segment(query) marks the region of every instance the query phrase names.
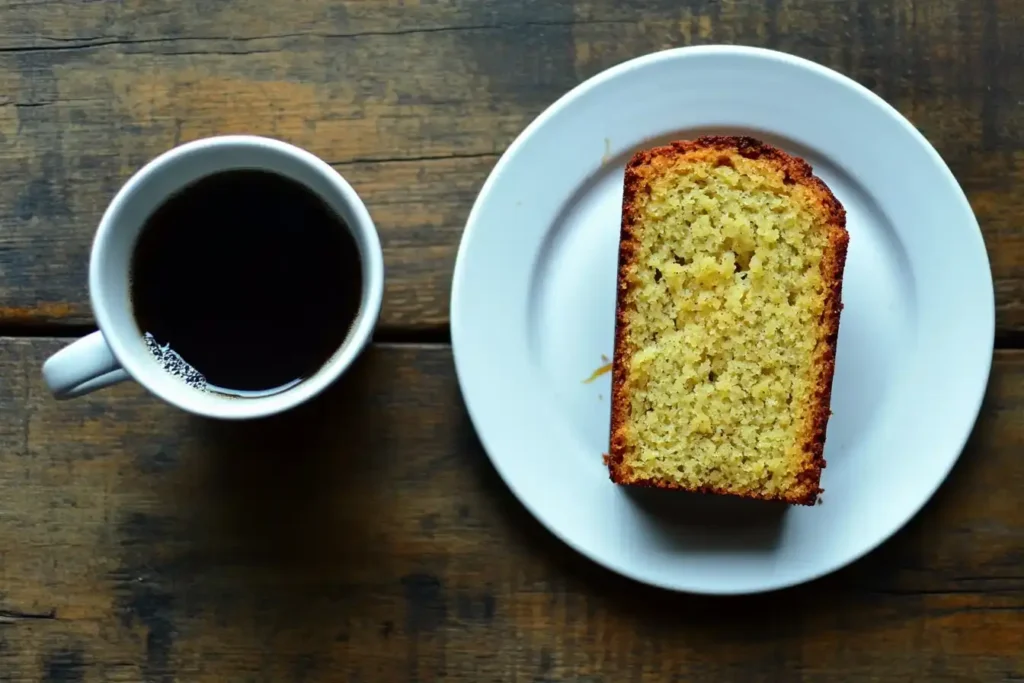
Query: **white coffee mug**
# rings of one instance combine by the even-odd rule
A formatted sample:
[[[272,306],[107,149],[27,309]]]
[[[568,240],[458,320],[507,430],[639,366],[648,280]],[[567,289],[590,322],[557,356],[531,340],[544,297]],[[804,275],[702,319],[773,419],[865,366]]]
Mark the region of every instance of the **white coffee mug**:
[[[188,412],[213,418],[232,419],[258,418],[287,410],[315,396],[339,377],[352,363],[369,342],[381,308],[384,283],[383,253],[374,223],[357,193],[331,166],[309,152],[280,141],[256,136],[220,136],[187,143],[158,156],[135,174],[117,193],[102,218],[92,246],[89,274],[90,300],[99,330],[75,342],[50,357],[43,366],[43,377],[56,398],[72,398],[127,379],[134,379],[158,397]],[[130,297],[130,266],[135,243],[149,216],[173,194],[201,178],[214,173],[237,169],[265,170],[289,177],[315,193],[342,218],[353,234],[362,262],[362,297],[359,311],[343,344],[318,372],[288,389],[272,395],[249,397],[226,396],[192,387],[163,369],[148,348],[134,319]]]

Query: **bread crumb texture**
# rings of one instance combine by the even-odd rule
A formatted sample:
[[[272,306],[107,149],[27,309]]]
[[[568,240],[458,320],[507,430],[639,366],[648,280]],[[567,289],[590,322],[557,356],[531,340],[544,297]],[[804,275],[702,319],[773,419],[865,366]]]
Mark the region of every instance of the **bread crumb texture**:
[[[812,504],[818,494],[839,319],[841,279],[848,239],[843,208],[805,162],[751,138],[713,138],[664,146],[637,154],[627,167],[620,263],[610,467],[614,481]]]

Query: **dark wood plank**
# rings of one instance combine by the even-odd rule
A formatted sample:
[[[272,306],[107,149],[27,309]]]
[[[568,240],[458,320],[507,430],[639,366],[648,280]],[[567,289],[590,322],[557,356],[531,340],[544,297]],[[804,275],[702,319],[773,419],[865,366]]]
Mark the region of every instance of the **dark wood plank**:
[[[524,36],[505,26],[504,3],[464,4],[418,11],[401,3],[264,3],[251,10],[226,5],[219,12],[191,3],[126,2],[118,12],[98,3],[18,3],[0,9],[0,93],[0,180],[19,186],[0,196],[0,323],[91,322],[85,287],[90,237],[107,201],[130,174],[160,151],[187,140],[226,132],[254,132],[298,143],[335,165],[364,195],[383,235],[388,278],[382,324],[392,328],[442,328],[447,322],[449,284],[455,249],[471,203],[498,154],[530,118],[574,83],[570,29],[566,25],[539,26]],[[571,7],[553,7],[539,13],[546,21],[571,20]],[[459,25],[480,27],[467,32],[452,29],[441,20],[457,18]],[[495,80],[498,63],[508,69]],[[496,35],[499,52],[490,50]]]
[[[1004,337],[1024,332],[1024,195],[1015,190],[1024,182],[1024,111],[1019,101],[1024,88],[1024,0],[970,0],[838,2],[831,0],[687,0],[579,0],[568,2],[477,0],[440,3],[352,0],[205,4],[160,0],[125,0],[116,4],[65,0],[0,0],[0,226],[0,325],[89,324],[85,268],[92,232],[105,205],[122,182],[146,160],[178,142],[224,132],[252,132],[277,136],[308,148],[338,166],[366,196],[383,235],[389,278],[382,323],[389,330],[442,329],[447,321],[449,281],[457,243],[472,200],[500,152],[537,113],[580,80],[625,59],[669,46],[715,42],[735,42],[780,48],[837,68],[877,91],[913,120],[942,153],[967,191],[983,227],[996,279],[999,329]],[[925,226],[941,239],[942,226]]]
[[[386,291],[381,318],[384,328],[410,330],[435,330],[446,324],[454,248],[461,234],[461,227],[473,198],[496,158],[488,155],[478,157],[438,159],[431,162],[345,163],[336,165],[370,205],[374,219],[382,228],[387,270]],[[0,259],[0,303],[12,302],[16,305],[0,305],[0,323],[16,331],[26,326],[51,323],[88,324],[92,321],[86,291],[89,238],[69,244],[66,230],[43,226],[33,218],[24,224],[24,232],[0,232]],[[103,197],[111,181],[102,175],[83,174],[78,185],[92,196]],[[70,230],[79,217],[93,210],[70,207],[66,219]],[[0,210],[0,222],[17,226],[20,220]],[[74,292],[66,291],[71,280],[77,281]],[[97,220],[103,208],[94,206]],[[32,272],[28,280],[21,276]]]
[[[845,571],[810,585],[768,596],[723,600],[672,595],[639,586],[598,568],[557,542],[515,502],[483,455],[462,408],[448,348],[440,346],[373,348],[351,376],[301,411],[262,423],[236,425],[199,421],[164,406],[129,384],[69,403],[52,402],[39,381],[39,364],[61,341],[2,339],[0,343],[0,600],[0,680],[9,681],[577,681],[741,680],[745,681],[1018,680],[1024,674],[1024,510],[1019,504],[1024,472],[1024,352],[998,352],[983,416],[955,473],[921,515],[886,545]]]

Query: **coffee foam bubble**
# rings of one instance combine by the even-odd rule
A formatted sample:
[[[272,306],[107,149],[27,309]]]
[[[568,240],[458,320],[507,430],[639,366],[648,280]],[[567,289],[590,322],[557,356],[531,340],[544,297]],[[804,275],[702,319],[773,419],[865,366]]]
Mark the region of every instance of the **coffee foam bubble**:
[[[205,376],[190,365],[177,353],[171,349],[169,345],[160,345],[151,333],[145,333],[144,338],[147,348],[164,370],[173,376],[181,380],[187,385],[200,391],[208,391],[208,385]]]

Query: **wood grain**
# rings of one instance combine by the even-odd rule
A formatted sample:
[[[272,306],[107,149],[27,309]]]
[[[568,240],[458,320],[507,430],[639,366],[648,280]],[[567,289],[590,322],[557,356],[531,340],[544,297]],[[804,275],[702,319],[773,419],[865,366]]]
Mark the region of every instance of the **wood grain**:
[[[1024,474],[1024,351],[998,352],[982,419],[949,481],[907,529],[851,568],[807,586],[761,597],[713,600],[649,590],[598,568],[555,540],[516,502],[490,466],[461,407],[450,351],[444,346],[375,346],[351,375],[306,409],[267,422],[242,425],[205,422],[166,407],[129,384],[64,404],[49,399],[39,379],[39,366],[63,341],[0,339],[0,623],[0,681],[77,681],[589,681],[740,680],[747,681],[1016,680],[1024,676],[1024,512],[1019,503]]]
[[[136,0],[108,3],[73,0],[0,0],[0,307],[0,327],[91,324],[86,291],[86,259],[95,224],[113,193],[139,165],[178,142],[219,133],[250,132],[276,136],[306,147],[336,165],[366,197],[383,236],[389,277],[382,320],[385,331],[443,331],[448,319],[449,282],[457,244],[469,207],[498,155],[535,115],[576,83],[622,60],[662,48],[717,41],[775,47],[819,61],[864,83],[906,114],[937,147],[965,189],[981,223],[995,274],[1000,340],[1018,340],[1024,329],[1024,195],[1016,190],[1024,183],[1024,50],[1023,0],[861,0],[743,0],[520,2],[458,0],[447,3],[361,0],[225,3]],[[942,240],[943,226],[921,226]]]

